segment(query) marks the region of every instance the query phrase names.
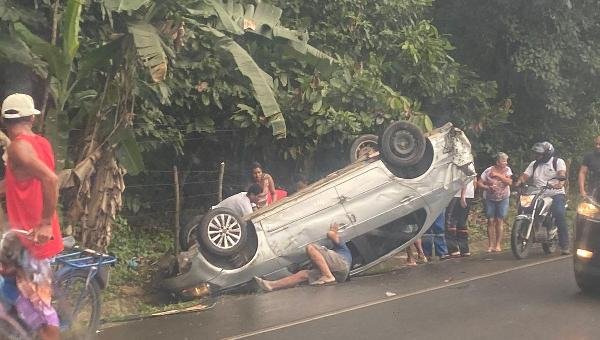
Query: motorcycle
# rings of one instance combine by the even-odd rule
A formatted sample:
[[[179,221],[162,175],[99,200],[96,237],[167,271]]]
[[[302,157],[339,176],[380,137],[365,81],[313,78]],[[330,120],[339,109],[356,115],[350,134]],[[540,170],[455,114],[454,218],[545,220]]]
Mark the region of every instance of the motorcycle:
[[[544,197],[544,193],[549,189],[553,188],[550,182],[554,180],[564,181],[567,178],[561,177],[556,177],[547,182],[546,185],[540,188],[532,186],[525,186],[518,192],[517,203],[517,212],[518,214],[513,223],[511,233],[511,249],[514,256],[518,259],[523,259],[527,257],[529,252],[530,246],[534,243],[540,243],[545,254],[551,254],[556,250],[558,242],[558,229],[551,210],[553,199],[552,197]]]

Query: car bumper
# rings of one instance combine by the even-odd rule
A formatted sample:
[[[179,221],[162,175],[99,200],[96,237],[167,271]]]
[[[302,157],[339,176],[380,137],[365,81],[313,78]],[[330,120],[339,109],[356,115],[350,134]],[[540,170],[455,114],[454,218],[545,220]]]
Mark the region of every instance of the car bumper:
[[[576,273],[585,275],[595,277],[600,279],[600,220],[591,219],[581,215],[577,215],[575,227],[574,258],[574,268]]]

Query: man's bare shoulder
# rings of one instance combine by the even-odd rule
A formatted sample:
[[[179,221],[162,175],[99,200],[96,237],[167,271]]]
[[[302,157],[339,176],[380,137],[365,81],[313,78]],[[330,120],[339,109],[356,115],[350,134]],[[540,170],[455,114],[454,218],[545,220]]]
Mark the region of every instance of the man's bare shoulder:
[[[8,146],[7,151],[10,162],[15,165],[21,163],[26,162],[36,155],[34,151],[33,146],[28,142],[24,140],[15,140]]]

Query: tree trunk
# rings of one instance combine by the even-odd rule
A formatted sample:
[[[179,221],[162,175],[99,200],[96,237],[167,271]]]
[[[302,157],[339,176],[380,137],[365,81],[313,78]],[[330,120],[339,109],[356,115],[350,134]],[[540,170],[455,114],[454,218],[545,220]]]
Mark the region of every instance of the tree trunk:
[[[125,188],[124,180],[125,170],[119,166],[116,160],[115,153],[112,148],[107,149],[103,148],[95,152],[84,160],[72,171],[71,178],[78,183],[76,194],[72,197],[69,207],[69,220],[72,225],[80,225],[76,233],[84,246],[95,249],[105,251],[111,239],[114,220],[122,205],[122,194]]]

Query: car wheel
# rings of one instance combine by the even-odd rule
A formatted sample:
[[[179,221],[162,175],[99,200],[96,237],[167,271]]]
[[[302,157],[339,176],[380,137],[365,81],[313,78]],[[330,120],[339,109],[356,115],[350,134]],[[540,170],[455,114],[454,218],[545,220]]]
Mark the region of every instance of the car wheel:
[[[415,165],[421,160],[425,152],[426,146],[426,140],[420,129],[416,126],[405,121],[399,121],[393,123],[385,129],[379,141],[379,146],[384,160],[390,164],[397,167],[403,167]]]
[[[203,217],[203,215],[198,215],[193,217],[191,221],[181,228],[179,235],[179,241],[181,250],[187,251],[194,243],[198,241],[197,234],[198,236],[199,227]]]
[[[248,232],[246,222],[230,209],[224,208],[216,208],[206,213],[202,219],[199,231],[200,240],[202,248],[215,255],[224,256],[230,256],[236,254],[245,245]]]
[[[597,294],[600,292],[600,288],[597,286],[600,284],[600,280],[595,280],[588,275],[575,271],[575,279],[577,284],[581,291],[585,294]]]
[[[379,151],[378,140],[378,136],[371,134],[362,135],[355,139],[350,148],[350,162],[353,163],[359,159],[369,154],[369,153]]]

